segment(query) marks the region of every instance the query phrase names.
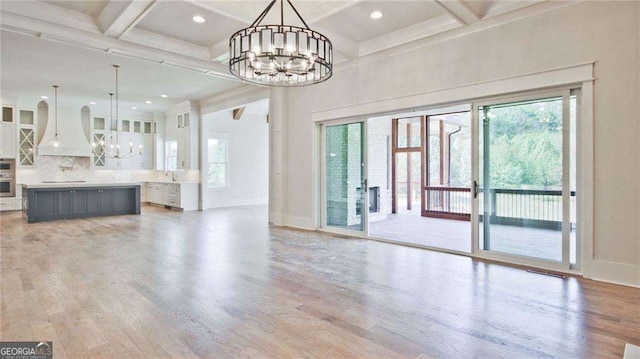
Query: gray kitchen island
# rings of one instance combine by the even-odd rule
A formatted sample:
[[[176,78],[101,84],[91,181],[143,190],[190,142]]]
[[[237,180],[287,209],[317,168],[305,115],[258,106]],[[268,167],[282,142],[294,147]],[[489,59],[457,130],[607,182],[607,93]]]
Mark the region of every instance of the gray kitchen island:
[[[140,214],[140,184],[124,183],[109,184],[89,183],[69,183],[62,182],[58,183],[22,184],[23,218],[30,223],[63,219],[132,214]]]

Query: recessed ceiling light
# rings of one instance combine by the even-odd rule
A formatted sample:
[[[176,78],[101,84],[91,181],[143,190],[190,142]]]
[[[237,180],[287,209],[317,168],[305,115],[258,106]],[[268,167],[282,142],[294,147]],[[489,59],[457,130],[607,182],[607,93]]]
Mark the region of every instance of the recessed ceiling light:
[[[197,23],[204,23],[205,21],[205,20],[202,16],[198,15],[197,15],[193,17],[192,20]]]
[[[146,104],[152,104],[152,101],[147,101],[149,100],[145,101]]]
[[[41,96],[41,99],[48,99],[48,96],[43,96],[45,95]]]
[[[133,106],[135,107],[130,108],[133,110],[137,110],[137,107]]]
[[[94,101],[90,102],[91,105],[96,105],[96,102],[92,102]]]
[[[165,94],[164,94],[159,95],[163,98],[167,98],[169,97]]]
[[[379,11],[375,11],[371,13],[370,16],[373,19],[380,19],[382,17],[382,13]]]

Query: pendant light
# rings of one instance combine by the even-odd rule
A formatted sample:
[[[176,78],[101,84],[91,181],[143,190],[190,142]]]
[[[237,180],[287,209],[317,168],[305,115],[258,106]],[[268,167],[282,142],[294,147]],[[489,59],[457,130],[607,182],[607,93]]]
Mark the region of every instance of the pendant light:
[[[55,127],[54,140],[50,142],[50,145],[55,149],[56,153],[63,145],[58,139],[58,89],[59,85],[53,85],[55,97],[55,115],[54,120],[55,118]]]

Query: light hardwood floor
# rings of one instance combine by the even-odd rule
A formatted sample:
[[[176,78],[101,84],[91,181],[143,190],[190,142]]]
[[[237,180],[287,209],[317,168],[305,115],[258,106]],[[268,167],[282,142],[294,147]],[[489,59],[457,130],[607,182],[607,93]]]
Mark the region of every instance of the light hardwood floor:
[[[528,273],[521,269],[476,261],[469,258],[396,245],[268,226],[265,207],[247,207],[184,213],[144,206],[143,215],[25,224],[18,213],[0,214],[1,254],[1,340],[53,340],[56,358],[108,357],[127,358],[173,357],[178,358],[272,357],[315,358],[347,357],[368,358],[546,358],[621,358],[626,341],[640,346],[640,290],[576,278],[561,279]]]

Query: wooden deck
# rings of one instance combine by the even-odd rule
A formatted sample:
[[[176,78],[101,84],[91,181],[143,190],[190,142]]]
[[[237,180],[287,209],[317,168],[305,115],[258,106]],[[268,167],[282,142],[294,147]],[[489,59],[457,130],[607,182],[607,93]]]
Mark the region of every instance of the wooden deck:
[[[640,346],[640,289],[620,286],[571,277],[564,280],[461,256],[367,240],[268,226],[265,206],[216,209],[202,212],[179,212],[144,206],[142,215],[68,220],[27,225],[17,213],[0,213],[0,340],[52,340],[55,358],[417,358],[622,358],[626,342]]]

